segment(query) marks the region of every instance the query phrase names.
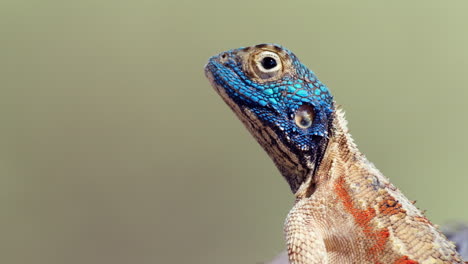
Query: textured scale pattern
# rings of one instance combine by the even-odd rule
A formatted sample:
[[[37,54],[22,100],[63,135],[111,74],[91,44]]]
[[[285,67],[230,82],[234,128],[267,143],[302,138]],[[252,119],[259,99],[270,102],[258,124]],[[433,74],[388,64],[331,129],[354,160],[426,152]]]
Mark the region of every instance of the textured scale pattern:
[[[231,50],[212,57],[205,68],[205,72],[212,85],[269,155],[291,187],[296,199],[295,204],[288,215],[285,226],[288,261],[296,264],[317,263],[427,264],[434,263],[464,263],[454,246],[428,219],[359,152],[348,131],[343,111],[337,107],[327,87],[318,80],[315,74],[302,64],[292,52],[280,46],[272,44],[261,44],[256,46]]]

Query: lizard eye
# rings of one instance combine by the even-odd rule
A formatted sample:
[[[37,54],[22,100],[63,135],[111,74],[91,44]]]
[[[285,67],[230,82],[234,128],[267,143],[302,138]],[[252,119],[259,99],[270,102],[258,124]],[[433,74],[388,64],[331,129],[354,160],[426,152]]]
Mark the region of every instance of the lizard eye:
[[[269,79],[278,75],[282,70],[282,63],[280,57],[276,53],[269,51],[263,51],[255,56],[254,60],[252,65],[256,75],[262,79]]]
[[[306,129],[312,126],[313,121],[314,117],[314,111],[312,106],[308,105],[303,105],[298,108],[298,109],[295,114],[294,119],[297,126],[303,129]]]

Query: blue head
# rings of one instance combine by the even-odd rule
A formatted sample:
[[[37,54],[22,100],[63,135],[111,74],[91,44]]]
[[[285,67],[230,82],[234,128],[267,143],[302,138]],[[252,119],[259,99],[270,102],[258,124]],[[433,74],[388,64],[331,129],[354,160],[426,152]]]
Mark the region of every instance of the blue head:
[[[211,58],[205,68],[205,72],[214,87],[224,100],[228,104],[271,157],[283,175],[290,182],[291,189],[295,192],[308,175],[312,174],[320,162],[327,144],[330,131],[334,108],[333,99],[326,86],[319,81],[313,72],[303,65],[293,53],[281,46],[270,44],[262,44],[255,46],[231,50],[220,54]]]

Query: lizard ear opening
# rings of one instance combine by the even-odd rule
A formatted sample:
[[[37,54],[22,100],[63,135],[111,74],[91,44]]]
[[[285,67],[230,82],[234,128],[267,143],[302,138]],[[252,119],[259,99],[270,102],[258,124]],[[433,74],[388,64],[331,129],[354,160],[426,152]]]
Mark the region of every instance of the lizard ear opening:
[[[283,68],[283,64],[281,59],[279,55],[273,52],[269,51],[263,51],[254,55],[251,61],[251,66],[255,74],[260,78],[264,80],[273,79],[281,75]]]
[[[314,118],[314,110],[312,106],[308,105],[301,105],[297,110],[295,114],[294,115],[294,119],[295,123],[299,128],[304,129],[310,128],[312,126]]]

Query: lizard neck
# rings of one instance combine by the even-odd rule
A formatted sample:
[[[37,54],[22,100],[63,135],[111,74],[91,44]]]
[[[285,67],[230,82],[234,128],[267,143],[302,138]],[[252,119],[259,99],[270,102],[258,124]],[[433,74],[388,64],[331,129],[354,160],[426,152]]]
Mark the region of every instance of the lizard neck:
[[[340,256],[351,243],[358,248],[365,249],[359,253],[371,262],[360,261],[360,263],[459,263],[463,263],[453,244],[447,240],[441,232],[394,186],[359,152],[348,131],[343,111],[336,109],[330,136],[322,161],[314,174],[309,176],[296,193],[296,205],[290,213],[288,223],[294,222],[296,216],[305,211],[299,220],[307,219],[305,226],[315,223],[319,228],[323,228],[324,238],[326,248],[329,252],[338,251]],[[340,241],[334,246],[332,241]],[[297,225],[288,224],[296,229]]]
[[[318,167],[308,175],[295,194],[298,199],[309,197],[314,193],[317,188],[329,186],[337,180],[337,175],[350,170],[359,170],[366,175],[366,171],[372,174],[378,173],[377,169],[372,165],[358,149],[351,136],[347,127],[347,122],[344,115],[344,111],[340,107],[336,107],[333,118],[331,129],[330,137],[322,159]],[[337,171],[342,173],[332,173]]]

